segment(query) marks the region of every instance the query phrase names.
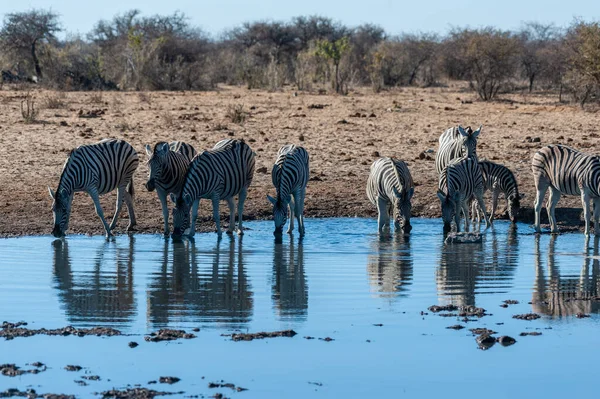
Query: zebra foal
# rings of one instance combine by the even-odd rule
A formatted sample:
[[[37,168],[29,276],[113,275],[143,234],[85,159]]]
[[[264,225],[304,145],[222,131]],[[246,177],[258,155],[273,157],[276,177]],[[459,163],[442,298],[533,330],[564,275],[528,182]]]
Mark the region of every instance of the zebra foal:
[[[385,157],[375,160],[371,166],[366,189],[367,196],[372,203],[377,206],[378,212],[378,224],[379,234],[390,228],[390,215],[393,215],[395,231],[402,229],[407,234],[412,228],[410,223],[411,209],[411,200],[414,193],[414,186],[411,174],[405,162],[392,158]]]
[[[309,154],[303,147],[290,144],[280,148],[272,170],[272,182],[276,189],[276,198],[267,195],[267,199],[272,203],[275,228],[274,235],[281,235],[283,227],[286,224],[289,207],[290,217],[290,222],[287,233],[292,233],[294,228],[294,216],[298,221],[298,229],[300,236],[304,236],[305,232],[303,214],[306,188],[309,177]]]
[[[169,236],[169,215],[167,201],[167,197],[170,193],[172,202],[176,202],[176,196],[180,193],[188,166],[191,161],[196,154],[196,150],[190,145],[183,142],[175,141],[170,143],[162,142],[157,143],[153,149],[147,144],[145,148],[147,154],[149,158],[147,162],[149,170],[149,176],[145,185],[148,191],[156,191],[161,204],[164,223],[164,235]]]
[[[136,221],[133,203],[134,189],[132,177],[139,164],[138,154],[132,146],[123,140],[107,139],[95,144],[79,146],[71,152],[65,163],[56,193],[48,186],[49,193],[53,200],[52,210],[54,219],[53,236],[58,238],[64,236],[68,228],[74,192],[86,191],[94,202],[96,212],[104,227],[107,237],[112,236],[111,231],[115,226],[124,200],[128,209],[129,219],[128,232],[134,229]],[[116,210],[110,225],[106,222],[99,200],[100,195],[113,191],[117,188]]]
[[[476,149],[478,136],[481,132],[482,126],[474,131],[469,127],[465,129],[460,125],[457,127],[451,128],[445,131],[439,138],[439,149],[436,155],[435,164],[438,175],[442,173],[445,167],[453,160],[459,158],[472,158],[477,159]]]
[[[465,217],[465,221],[464,226],[466,231],[469,232],[468,213],[468,202],[474,195],[483,212],[486,223],[486,230],[489,226],[489,221],[486,215],[486,211],[485,204],[483,200],[483,180],[481,170],[477,161],[472,158],[459,158],[449,163],[442,172],[439,178],[439,187],[437,195],[441,203],[442,217],[444,224],[444,233],[451,231],[451,222],[453,217],[456,225],[457,232],[460,232],[460,226],[461,210]]]
[[[482,174],[484,188],[484,192],[490,190],[492,194],[492,206],[490,214],[490,223],[492,223],[494,218],[499,196],[502,193],[506,199],[509,218],[513,224],[517,222],[517,215],[520,208],[520,200],[525,196],[519,193],[517,182],[515,177],[511,170],[503,165],[488,161],[480,161],[479,164]],[[481,219],[480,212],[477,201],[473,198],[472,205],[471,221],[477,219],[478,224]]]
[[[550,188],[550,193],[546,205],[552,233],[559,233],[555,216],[555,208],[562,194],[574,196],[581,196],[585,221],[585,234],[590,235],[590,221],[591,217],[588,204],[592,199],[594,206],[594,228],[596,236],[600,234],[600,157],[586,154],[569,147],[561,145],[551,145],[542,148],[535,153],[532,162],[532,170],[536,189],[535,208],[535,218],[534,227],[537,232],[541,232],[540,223],[540,216],[542,205],[546,191]]]
[[[247,190],[253,179],[255,160],[255,154],[243,140],[226,139],[219,142],[210,150],[204,151],[196,156],[189,165],[180,194],[179,193],[173,213],[174,230],[172,237],[177,240],[189,229],[188,237],[194,237],[195,229],[200,198],[211,199],[213,207],[213,217],[216,224],[216,229],[219,239],[222,235],[219,214],[219,200],[227,200],[230,212],[228,234],[233,233],[235,226],[235,205],[234,196],[238,194],[238,234],[243,234],[242,217],[243,207],[247,194]],[[190,225],[190,207],[192,216]]]

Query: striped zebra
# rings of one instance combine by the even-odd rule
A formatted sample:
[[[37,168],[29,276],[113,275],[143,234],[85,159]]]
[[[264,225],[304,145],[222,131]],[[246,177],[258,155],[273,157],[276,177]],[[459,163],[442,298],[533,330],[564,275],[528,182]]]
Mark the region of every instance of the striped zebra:
[[[483,126],[474,131],[469,127],[465,129],[459,125],[458,127],[454,127],[447,130],[439,137],[439,149],[436,155],[435,164],[438,175],[441,174],[445,167],[453,160],[459,158],[472,157],[477,159],[476,149],[477,143],[477,139]]]
[[[149,177],[145,186],[149,192],[156,189],[158,197],[161,203],[164,223],[164,235],[169,236],[169,215],[167,201],[167,197],[170,193],[172,202],[176,202],[176,196],[181,190],[187,169],[189,164],[196,154],[196,150],[190,145],[179,141],[175,141],[170,143],[162,142],[157,143],[153,149],[147,144],[145,148],[147,154],[149,158],[147,162],[149,170]]]
[[[213,207],[213,217],[216,224],[216,229],[219,239],[222,234],[220,227],[219,208],[219,200],[227,200],[230,212],[228,234],[233,233],[235,226],[235,205],[234,196],[239,195],[237,208],[238,216],[238,234],[243,234],[242,217],[244,202],[247,195],[247,190],[253,179],[255,160],[255,154],[243,140],[226,139],[219,142],[210,150],[201,152],[193,159],[188,168],[180,195],[178,195],[173,214],[174,231],[172,237],[178,239],[189,229],[188,237],[194,236],[200,198],[211,199]],[[191,225],[190,222],[190,207],[192,212]]]
[[[542,148],[535,153],[532,162],[532,170],[536,189],[535,210],[535,220],[534,227],[537,232],[541,232],[540,223],[540,215],[543,201],[546,192],[550,187],[550,193],[546,205],[552,233],[559,233],[555,217],[555,208],[562,194],[574,196],[581,196],[585,221],[585,234],[590,235],[590,221],[591,217],[588,204],[592,199],[594,206],[594,227],[596,236],[600,234],[600,157],[586,154],[569,147],[561,145],[551,145]]]
[[[474,195],[483,212],[486,223],[486,228],[489,227],[489,221],[486,215],[486,211],[485,204],[483,200],[483,180],[481,170],[477,161],[472,158],[459,158],[448,164],[441,174],[439,180],[439,188],[437,194],[440,200],[445,233],[449,232],[451,228],[451,222],[453,217],[456,225],[457,232],[461,231],[459,225],[462,212],[465,216],[465,230],[469,232],[468,213],[468,202]]]
[[[75,192],[84,191],[88,193],[94,202],[96,212],[103,224],[107,237],[112,236],[111,231],[115,226],[124,200],[127,206],[130,221],[127,230],[131,232],[136,224],[133,202],[134,190],[132,177],[139,164],[137,152],[130,144],[122,140],[107,139],[95,144],[79,146],[71,152],[65,163],[56,193],[48,186],[49,193],[53,200],[54,227],[52,233],[56,237],[63,237],[68,228],[72,201]],[[99,196],[117,189],[117,197],[116,210],[110,225],[106,222],[99,200]]]
[[[502,193],[506,199],[509,218],[513,224],[517,222],[517,215],[520,208],[520,201],[525,195],[519,194],[517,182],[513,173],[505,166],[488,161],[480,161],[479,164],[482,173],[484,188],[484,192],[490,190],[492,194],[492,206],[490,214],[490,223],[494,222],[493,221],[500,193]],[[478,224],[481,219],[480,210],[477,202],[473,197],[472,202],[472,206],[471,221],[476,220]]]
[[[273,204],[273,213],[275,225],[274,235],[280,235],[287,220],[288,208],[290,213],[290,223],[287,232],[289,234],[293,232],[294,226],[294,216],[298,221],[298,229],[300,236],[304,236],[305,232],[303,215],[306,187],[309,177],[309,153],[302,147],[291,144],[283,146],[279,149],[276,160],[272,169],[272,181],[277,193],[276,198],[267,195],[267,199]]]
[[[407,234],[412,228],[410,223],[411,209],[411,200],[414,193],[414,186],[411,174],[405,162],[392,158],[383,157],[374,161],[370,169],[370,174],[368,178],[366,191],[369,199],[378,208],[378,229],[381,234],[390,227],[390,215],[393,215],[395,231],[403,230]]]

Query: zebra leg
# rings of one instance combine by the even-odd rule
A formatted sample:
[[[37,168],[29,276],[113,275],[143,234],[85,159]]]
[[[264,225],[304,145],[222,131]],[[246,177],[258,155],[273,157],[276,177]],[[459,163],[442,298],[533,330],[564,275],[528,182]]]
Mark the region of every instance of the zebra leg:
[[[290,221],[288,227],[287,234],[292,234],[294,229],[294,217],[297,216],[295,210],[296,203],[295,198],[295,193],[290,199],[290,201],[288,205],[290,215],[289,216]]]
[[[454,216],[456,228],[456,232],[459,233],[460,231],[460,227],[461,209],[461,205],[459,201],[456,201],[455,206],[455,211]]]
[[[237,230],[238,235],[244,235],[243,230],[242,219],[244,205],[247,195],[247,188],[243,188],[240,192],[238,200],[238,232]]]
[[[200,200],[201,199],[196,199],[192,205],[191,213],[192,213],[191,219],[191,223],[189,228],[188,237],[194,237],[195,233],[196,223],[197,219]]]
[[[591,218],[589,206],[590,196],[586,189],[583,189],[581,195],[584,215],[585,221],[585,232],[584,232],[586,236],[589,236],[590,232],[590,220]]]
[[[477,206],[477,202],[473,199],[471,199],[471,222],[474,223],[476,222],[478,225],[480,222],[480,216],[479,211]]]
[[[164,223],[164,226],[163,233],[165,237],[169,237],[170,232],[169,225],[169,215],[167,201],[167,193],[161,189],[157,189],[157,193],[161,204]],[[129,205],[128,203],[128,207],[129,209]]]
[[[303,215],[304,205],[304,201],[305,193],[302,191],[299,195],[297,200],[295,202],[296,214],[296,218],[297,216],[299,226],[298,229],[301,237],[304,236],[305,232],[304,222]]]
[[[547,210],[549,219],[551,226],[551,233],[556,234],[559,232],[556,221],[555,214],[555,208],[560,198],[561,194],[559,190],[553,187],[550,187],[550,192],[547,204]],[[587,208],[587,200],[584,204],[584,214]],[[586,231],[589,223],[586,222]],[[582,194],[582,201],[583,199],[583,192]]]
[[[464,228],[466,232],[469,232],[470,228],[469,217],[469,211],[468,200],[464,200],[461,206],[462,210],[462,212],[465,217],[464,224]]]
[[[495,216],[495,213],[497,206],[499,194],[500,193],[498,189],[496,187],[492,192],[492,207],[490,213],[489,219],[489,223],[492,224]]]
[[[128,211],[129,219],[129,223],[127,229],[127,231],[134,231],[135,229],[133,228],[137,225],[135,214],[133,201],[133,197],[130,192],[126,189],[124,193],[124,200]],[[167,227],[168,225],[168,208],[167,210]],[[129,184],[133,184],[132,182]],[[165,197],[166,199],[166,195],[165,193]]]
[[[105,229],[106,235],[107,238],[111,236],[112,236],[110,227],[106,221],[101,206],[99,198],[99,196],[96,190],[93,190],[88,192],[94,203],[96,212],[102,223]]]
[[[488,219],[486,209],[485,202],[483,198],[483,193],[479,193],[481,194],[476,195],[476,197],[478,204],[481,209],[486,226],[486,230],[490,227],[491,223],[492,222]]]
[[[220,224],[219,201],[219,197],[215,195],[212,199],[213,213],[213,218],[215,222],[217,235],[219,239],[223,236],[222,235]]]
[[[595,198],[593,199],[594,207],[593,213],[594,219],[594,226],[595,234],[596,236],[600,236],[600,222],[599,224],[600,216],[600,198]]]
[[[117,192],[116,209],[111,223],[109,227],[110,231],[114,229],[117,223],[118,218],[122,207],[124,194],[126,187],[124,186],[120,186],[122,187],[118,187]]]
[[[534,224],[534,228],[536,232],[541,233],[540,220],[540,216],[544,198],[549,185],[545,178],[543,182],[540,177],[540,181],[535,182],[537,192],[536,193],[536,198],[534,203],[535,219]]]
[[[235,229],[235,214],[236,216],[235,202],[233,197],[231,197],[227,199],[227,201],[230,213],[229,224],[229,228],[228,226],[227,233],[228,235],[232,235]]]
[[[380,197],[377,198],[378,220],[378,229],[380,234],[384,233],[385,228],[389,222],[389,218],[388,201]]]

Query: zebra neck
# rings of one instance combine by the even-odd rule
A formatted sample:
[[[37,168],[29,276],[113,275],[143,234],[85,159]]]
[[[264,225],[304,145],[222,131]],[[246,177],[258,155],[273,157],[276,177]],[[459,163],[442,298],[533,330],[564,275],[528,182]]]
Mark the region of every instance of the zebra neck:
[[[509,183],[505,185],[501,185],[501,189],[504,193],[506,197],[513,195],[518,198],[518,190],[516,184],[513,183],[515,182],[509,182]]]

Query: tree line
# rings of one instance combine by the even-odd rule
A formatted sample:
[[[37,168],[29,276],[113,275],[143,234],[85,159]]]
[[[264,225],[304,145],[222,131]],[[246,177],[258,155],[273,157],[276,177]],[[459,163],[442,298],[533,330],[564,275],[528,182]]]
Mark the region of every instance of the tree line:
[[[600,26],[598,22],[574,21],[566,28],[532,22],[526,23],[517,31],[506,31],[493,28],[452,28],[445,36],[429,33],[390,35],[377,25],[365,24],[352,28],[323,16],[300,16],[287,21],[260,21],[244,23],[215,38],[191,24],[183,13],[147,16],[133,10],[117,15],[111,20],[100,20],[86,36],[56,37],[63,29],[59,15],[49,10],[35,9],[6,14],[0,28],[0,65],[4,81],[33,80],[46,87],[64,90],[209,90],[221,83],[276,90],[286,85],[294,85],[299,91],[328,87],[343,95],[353,86],[371,86],[375,92],[399,86],[438,86],[449,80],[465,80],[483,101],[494,99],[498,94],[519,90],[550,90],[556,92],[560,101],[570,98],[582,105],[600,98]]]

